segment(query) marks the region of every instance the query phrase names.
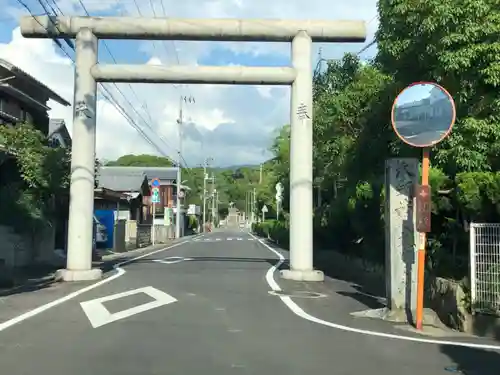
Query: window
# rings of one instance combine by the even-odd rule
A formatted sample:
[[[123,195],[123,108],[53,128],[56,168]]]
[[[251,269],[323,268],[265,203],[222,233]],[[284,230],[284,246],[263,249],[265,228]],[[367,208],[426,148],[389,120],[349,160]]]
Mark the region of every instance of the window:
[[[61,146],[61,144],[57,136],[52,136],[49,141],[49,146],[54,148],[57,147]]]

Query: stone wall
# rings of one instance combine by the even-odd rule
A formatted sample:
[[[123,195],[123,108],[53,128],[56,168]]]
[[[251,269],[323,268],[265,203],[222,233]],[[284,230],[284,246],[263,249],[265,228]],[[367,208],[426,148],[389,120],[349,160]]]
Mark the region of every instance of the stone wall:
[[[140,248],[145,247],[151,245],[151,225],[147,224],[137,224],[136,229],[136,244],[137,248]]]
[[[35,263],[39,263],[50,264],[54,255],[55,237],[55,231],[53,227],[48,226],[41,230],[31,233],[23,233],[25,234],[16,233],[12,228],[5,226],[0,226],[0,264],[8,268],[23,267]]]

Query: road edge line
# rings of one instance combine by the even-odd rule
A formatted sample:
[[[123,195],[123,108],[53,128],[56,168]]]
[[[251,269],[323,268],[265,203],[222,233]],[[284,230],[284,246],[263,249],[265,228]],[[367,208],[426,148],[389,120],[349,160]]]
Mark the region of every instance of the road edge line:
[[[318,318],[306,312],[295,302],[288,296],[278,296],[282,301],[293,313],[302,318],[309,321],[343,331],[365,335],[384,338],[430,344],[439,345],[465,347],[470,348],[490,350],[500,351],[500,345],[479,344],[467,342],[460,342],[441,340],[437,340],[406,336],[386,333],[375,331],[360,329],[335,323]],[[278,292],[282,290],[274,278],[274,274],[284,262],[285,258],[281,253],[274,249],[252,233],[248,233],[253,237],[262,245],[275,254],[278,258],[276,263],[268,269],[265,278],[269,286],[273,291]]]

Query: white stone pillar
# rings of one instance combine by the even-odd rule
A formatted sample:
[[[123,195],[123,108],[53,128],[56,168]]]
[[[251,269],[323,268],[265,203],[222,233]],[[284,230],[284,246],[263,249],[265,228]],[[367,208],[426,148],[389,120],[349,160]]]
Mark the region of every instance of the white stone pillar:
[[[296,77],[291,89],[291,125],[290,150],[290,269],[281,271],[282,278],[306,281],[322,281],[324,277],[323,272],[313,270],[313,135],[312,122],[313,118],[312,107],[313,86],[312,79],[313,70],[312,63],[312,40],[306,32],[300,31],[292,41],[292,64],[296,72]]]
[[[68,239],[67,269],[62,271],[62,279],[68,281],[100,279],[102,273],[100,269],[92,269],[93,222],[94,204],[94,179],[96,131],[96,107],[97,85],[90,72],[91,68],[97,63],[98,41],[90,29],[83,29],[78,32],[76,39],[76,45],[74,110],[72,140],[71,178]]]
[[[416,308],[417,284],[417,265],[416,256],[418,240],[418,235],[415,225],[414,195],[419,175],[418,160],[411,158],[398,158],[386,160],[385,187],[386,201],[385,214],[386,246],[386,283],[387,305],[393,315],[409,316],[414,314]]]

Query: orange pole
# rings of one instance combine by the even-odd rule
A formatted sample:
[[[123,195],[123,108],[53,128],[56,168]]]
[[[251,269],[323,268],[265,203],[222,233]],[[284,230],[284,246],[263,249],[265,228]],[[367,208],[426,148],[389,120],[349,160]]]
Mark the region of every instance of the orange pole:
[[[420,233],[419,240],[419,247],[417,261],[417,293],[416,316],[416,328],[421,331],[423,327],[423,318],[424,296],[424,285],[425,265],[426,255],[425,257],[426,245],[426,233]],[[429,184],[429,170],[430,164],[429,151],[428,147],[423,149],[422,170],[422,186],[425,186]]]

